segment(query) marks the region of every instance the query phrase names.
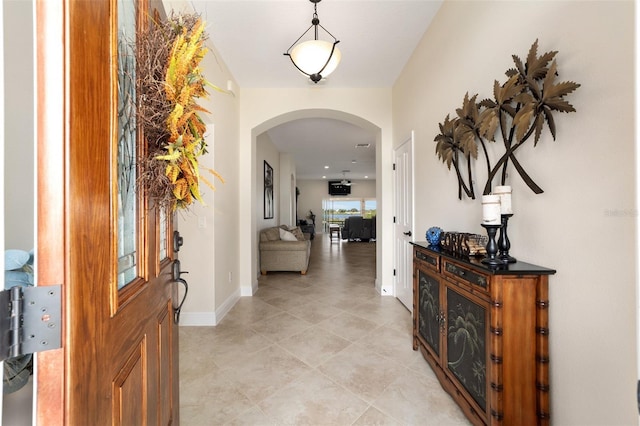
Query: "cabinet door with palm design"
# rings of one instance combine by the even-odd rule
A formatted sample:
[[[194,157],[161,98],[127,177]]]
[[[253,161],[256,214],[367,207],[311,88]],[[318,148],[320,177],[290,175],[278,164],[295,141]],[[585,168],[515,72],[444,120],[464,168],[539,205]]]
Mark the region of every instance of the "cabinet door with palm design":
[[[459,381],[482,411],[486,413],[487,401],[487,376],[486,372],[487,364],[487,337],[486,333],[488,321],[488,314],[487,303],[479,299],[472,299],[468,294],[463,296],[455,287],[446,285],[446,306],[447,313],[446,330],[446,362],[447,370]]]
[[[420,269],[417,269],[418,285],[417,291],[418,293],[418,331],[420,338],[427,343],[427,347],[433,352],[436,358],[440,357],[441,338],[440,325],[442,313],[440,298],[440,283],[437,278]]]

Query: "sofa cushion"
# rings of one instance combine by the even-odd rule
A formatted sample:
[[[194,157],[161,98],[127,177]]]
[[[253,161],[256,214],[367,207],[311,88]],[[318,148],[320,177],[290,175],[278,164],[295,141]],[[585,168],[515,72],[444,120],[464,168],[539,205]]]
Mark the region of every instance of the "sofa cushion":
[[[298,241],[298,238],[292,233],[288,231],[281,228],[279,230],[279,235],[281,240],[286,241]]]
[[[271,241],[261,242],[259,245],[259,249],[262,251],[305,251],[309,249],[310,245],[310,241],[307,240],[303,241],[285,241],[279,240],[277,241]]]
[[[301,227],[293,227],[288,230],[298,239],[296,240],[302,241],[306,239],[304,234],[300,228]]]
[[[260,235],[260,240],[263,241],[276,241],[280,240],[279,229],[281,228],[275,227],[271,227],[273,228],[268,228],[262,231]]]

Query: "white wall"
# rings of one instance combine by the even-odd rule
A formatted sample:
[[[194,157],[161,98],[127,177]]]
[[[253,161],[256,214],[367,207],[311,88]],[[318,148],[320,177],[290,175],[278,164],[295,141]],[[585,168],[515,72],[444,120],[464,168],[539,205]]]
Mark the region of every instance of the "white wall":
[[[295,201],[296,174],[295,161],[291,153],[282,153],[281,151],[279,160],[280,166],[280,178],[278,184],[280,187],[279,195],[280,215],[280,224],[284,224],[290,226],[294,226],[296,223],[295,208]]]
[[[299,219],[304,219],[311,223],[310,214],[311,210],[316,217],[316,223],[315,232],[318,233],[322,232],[322,199],[328,197],[327,191],[328,193],[327,181],[323,180],[318,180],[300,179],[298,182],[298,187],[300,190],[300,195],[298,199],[298,206],[297,210]]]
[[[34,183],[34,163],[35,159],[34,140],[34,74],[33,51],[33,6],[31,1],[4,1],[4,18],[3,26],[4,42],[7,46],[4,50],[4,64],[5,70],[4,93],[5,112],[4,123],[4,137],[6,142],[4,146],[5,202],[5,248],[10,249],[32,250],[35,246],[34,233],[35,226],[34,211],[35,188]]]
[[[179,230],[184,238],[184,245],[179,253],[182,269],[190,273],[184,277],[189,283],[189,293],[182,312],[181,325],[215,325],[240,297],[239,285],[238,230],[240,222],[238,217],[239,195],[245,189],[241,188],[238,167],[238,157],[239,93],[225,94],[209,89],[210,97],[199,101],[200,105],[212,113],[200,115],[208,126],[205,136],[210,152],[201,157],[202,175],[216,186],[214,192],[205,185],[201,185],[205,206],[196,202],[188,212],[178,212]],[[205,78],[215,85],[226,90],[228,81],[237,86],[233,78],[213,44],[208,39],[207,44],[209,51],[202,62]],[[172,7],[177,11],[186,12],[193,10],[180,1],[176,2],[164,1],[168,15]],[[203,169],[211,168],[219,172],[226,182],[221,183]]]
[[[371,179],[351,179],[352,184],[351,189],[351,194],[344,198],[376,198],[376,180]],[[325,188],[328,193],[328,188],[325,181]]]
[[[255,214],[256,218],[256,238],[259,238],[259,233],[262,229],[283,224],[290,226],[295,225],[295,217],[292,204],[295,204],[295,163],[291,154],[281,153],[271,140],[266,131],[257,136],[256,145],[256,159],[255,170],[257,182],[255,186],[257,205]],[[274,212],[273,219],[264,219],[264,160],[273,168]]]
[[[339,119],[369,129],[377,134],[376,149],[377,154],[376,165],[376,176],[382,177],[377,188],[377,197],[382,206],[378,214],[377,235],[383,235],[382,230],[386,230],[391,236],[391,222],[383,219],[392,217],[390,203],[383,204],[382,194],[390,194],[391,186],[391,89],[334,89],[323,87],[300,89],[242,89],[240,133],[240,164],[241,184],[255,188],[257,184],[254,167],[256,160],[256,136],[274,126],[294,119],[308,117],[326,117]],[[257,277],[256,260],[258,255],[255,217],[250,213],[256,209],[256,200],[250,192],[241,194],[240,205],[240,222],[252,225],[240,228],[240,251],[251,255],[241,257],[241,294],[249,296],[253,294],[257,288]],[[389,249],[378,243],[376,288],[390,294],[388,289],[392,284],[391,252],[383,254]]]
[[[255,214],[257,226],[257,232],[265,228],[280,225],[280,206],[279,202],[280,194],[280,184],[279,186],[281,172],[280,161],[280,153],[271,140],[266,132],[261,134],[257,138],[255,171],[257,179],[256,192],[257,207],[255,210]],[[273,168],[274,194],[274,214],[272,219],[264,219],[264,160]]]
[[[421,235],[433,224],[452,230],[482,233],[480,200],[458,200],[456,175],[437,159],[433,140],[446,114],[454,115],[467,91],[480,94],[479,98],[492,96],[493,81],[505,82],[504,72],[513,65],[511,54],[525,58],[534,39],[539,39],[539,53],[557,49],[558,81],[573,80],[583,85],[568,98],[578,111],[570,114],[555,113],[558,139],[554,142],[547,129],[535,149],[531,143],[517,153],[518,160],[545,192],[535,196],[511,168],[507,182],[513,186],[514,217],[508,222],[512,256],[558,270],[550,279],[550,336],[552,421],[557,425],[627,425],[639,423],[636,398],[635,239],[634,98],[633,61],[634,7],[632,1],[511,1],[446,1],[393,88],[394,142],[398,143],[414,128],[416,133],[416,232]],[[478,162],[476,181],[483,184],[487,176]],[[482,185],[476,185],[476,194],[482,193]]]

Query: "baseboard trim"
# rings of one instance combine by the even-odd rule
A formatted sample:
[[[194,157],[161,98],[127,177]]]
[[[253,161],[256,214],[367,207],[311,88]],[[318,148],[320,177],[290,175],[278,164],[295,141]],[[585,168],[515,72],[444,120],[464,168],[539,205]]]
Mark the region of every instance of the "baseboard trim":
[[[216,311],[216,315],[217,323],[219,323],[224,317],[233,307],[237,303],[241,296],[241,291],[242,290],[238,289],[228,297],[219,307]]]
[[[213,326],[217,325],[215,312],[181,312],[180,319],[180,326]]]
[[[180,319],[180,326],[216,326],[233,307],[236,304],[240,297],[240,290],[238,289],[228,298],[220,306],[215,312],[182,312]]]
[[[378,293],[382,296],[394,296],[394,290],[393,286],[382,286],[379,281],[376,277],[375,283],[375,287]]]
[[[250,286],[242,286],[240,290],[240,296],[245,297],[250,297],[254,295],[257,292],[258,288],[258,278],[254,279]]]

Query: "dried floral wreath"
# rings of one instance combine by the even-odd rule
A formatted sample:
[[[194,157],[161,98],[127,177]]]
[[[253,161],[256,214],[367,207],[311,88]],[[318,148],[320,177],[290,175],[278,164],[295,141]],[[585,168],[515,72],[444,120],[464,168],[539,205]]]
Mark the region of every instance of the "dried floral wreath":
[[[489,194],[496,174],[501,170],[501,185],[505,184],[508,162],[512,162],[516,170],[532,191],[537,194],[544,192],[525,171],[513,153],[532,136],[536,147],[546,122],[554,141],[556,137],[556,128],[552,111],[567,112],[575,112],[575,108],[563,98],[581,85],[571,81],[556,83],[557,65],[554,58],[558,51],[546,52],[541,57],[537,55],[538,39],[532,45],[524,64],[518,56],[512,55],[516,68],[507,70],[508,80],[502,85],[495,81],[493,90],[495,99],[486,99],[476,103],[477,95],[465,95],[462,108],[456,109],[457,117],[450,119],[448,114],[443,123],[439,123],[440,133],[435,138],[437,156],[450,168],[453,164],[458,180],[458,198],[461,199],[463,191],[468,197],[475,199],[471,166],[471,159],[478,157],[478,143],[482,148],[489,175],[482,194]],[[498,128],[503,140],[505,152],[492,167],[484,140],[494,142]],[[465,183],[461,168],[466,156],[467,178]]]
[[[143,187],[151,198],[161,205],[170,205],[172,209],[186,209],[196,200],[203,202],[199,185],[201,181],[214,190],[214,186],[200,174],[202,168],[223,182],[222,178],[215,170],[199,166],[198,158],[207,152],[207,145],[203,136],[207,128],[198,113],[210,113],[196,103],[197,98],[208,96],[205,85],[222,92],[204,78],[199,65],[208,50],[203,46],[206,39],[203,21],[196,15],[187,14],[179,15],[172,14],[164,23],[156,14],[147,29],[138,34],[136,54],[137,66],[137,120],[142,127],[147,146],[146,154],[140,160],[140,172],[138,184]]]

